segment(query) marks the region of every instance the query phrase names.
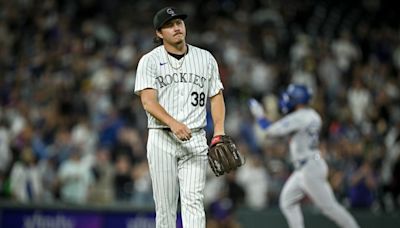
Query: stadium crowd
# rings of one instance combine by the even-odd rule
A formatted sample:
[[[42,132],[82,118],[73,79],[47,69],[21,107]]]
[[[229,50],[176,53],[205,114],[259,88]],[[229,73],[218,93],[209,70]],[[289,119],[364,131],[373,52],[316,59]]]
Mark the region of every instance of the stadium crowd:
[[[346,3],[340,1],[250,0],[165,1],[149,0],[100,0],[26,0],[0,1],[0,198],[19,202],[89,204],[108,205],[126,203],[138,206],[152,206],[152,193],[146,158],[146,118],[138,97],[133,94],[136,67],[139,58],[153,47],[152,17],[160,5],[175,5],[188,12],[188,41],[211,51],[218,61],[227,105],[226,132],[234,137],[248,162],[236,172],[217,178],[210,173],[206,188],[206,204],[217,214],[223,214],[225,202],[229,202],[231,207],[244,206],[256,209],[276,207],[279,194],[284,182],[293,168],[290,164],[285,141],[265,140],[249,114],[246,100],[252,96],[264,102],[269,119],[279,118],[276,95],[290,82],[304,83],[313,89],[313,106],[321,113],[324,123],[322,134],[321,149],[330,167],[329,179],[339,201],[348,207],[390,212],[400,211],[400,28],[394,8],[387,1],[373,0],[353,1]]]

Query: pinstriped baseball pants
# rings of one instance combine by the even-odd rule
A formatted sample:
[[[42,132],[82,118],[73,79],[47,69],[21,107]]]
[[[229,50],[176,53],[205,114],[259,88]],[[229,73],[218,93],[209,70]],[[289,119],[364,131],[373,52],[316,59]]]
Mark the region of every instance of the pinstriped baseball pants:
[[[150,129],[147,144],[147,155],[151,177],[156,210],[156,228],[172,228],[176,227],[176,223],[178,199],[180,195],[183,228],[205,228],[205,214],[203,201],[204,197],[204,190],[206,174],[206,170],[208,167],[208,162],[206,153],[208,148],[204,129],[192,132],[192,137],[189,141],[183,142],[178,140],[171,131],[160,129]]]

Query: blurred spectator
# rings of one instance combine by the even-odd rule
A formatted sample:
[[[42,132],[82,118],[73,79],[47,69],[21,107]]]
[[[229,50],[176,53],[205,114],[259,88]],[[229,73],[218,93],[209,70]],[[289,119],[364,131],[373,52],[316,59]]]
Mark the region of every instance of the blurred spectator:
[[[58,173],[59,187],[60,191],[60,195],[62,202],[68,203],[83,204],[87,202],[90,192],[90,188],[93,183],[94,179],[93,175],[90,168],[86,163],[82,161],[82,151],[80,151],[79,147],[74,147],[70,152],[69,158],[61,164]]]
[[[312,52],[310,38],[307,34],[300,33],[296,35],[295,40],[295,41],[290,48],[289,54],[290,60],[290,68],[293,70],[297,69],[302,67],[306,58],[311,56]]]
[[[54,141],[53,143],[49,145],[48,150],[49,150],[49,154],[56,157],[58,162],[56,163],[61,164],[66,161],[70,158],[70,155],[75,149],[71,141],[71,135],[69,130],[65,128],[61,128],[54,132]]]
[[[354,165],[353,169],[349,174],[349,186],[348,195],[351,208],[370,208],[376,201],[377,186],[378,180],[377,173],[375,173],[371,156],[363,157],[362,153],[364,148],[362,142],[358,142],[353,144],[353,153]]]
[[[149,171],[148,162],[143,160],[134,167],[132,171],[132,175],[134,180],[133,195],[131,202],[136,206],[143,207],[154,206],[152,190],[151,179]]]
[[[331,47],[338,66],[341,70],[343,73],[347,73],[350,69],[353,63],[360,58],[360,53],[359,49],[356,44],[354,44],[352,40],[351,34],[348,30],[344,30],[340,32],[339,37],[332,42]]]
[[[268,200],[269,206],[276,206],[279,204],[278,200],[279,196],[284,184],[289,176],[292,168],[289,164],[286,154],[286,145],[280,142],[281,141],[274,143],[269,140],[264,138],[263,140],[268,142],[264,145],[263,150],[263,154],[266,168],[270,177],[268,185]]]
[[[124,127],[119,130],[117,138],[117,141],[114,147],[113,154],[114,160],[116,156],[122,155],[126,155],[133,164],[133,165],[140,164],[145,158],[146,160],[146,151],[144,147],[144,143],[141,138],[140,134],[137,129],[128,127]]]
[[[359,167],[354,172],[351,176],[349,192],[350,207],[354,208],[370,208],[376,200],[377,185],[377,181],[372,170],[371,165],[366,161],[359,165]]]
[[[243,188],[235,182],[236,176],[236,172],[231,172],[231,173],[224,175],[224,186],[217,192],[219,193],[216,199],[210,204],[208,209],[209,213],[207,221],[207,227],[213,228],[226,227],[239,228],[240,226],[237,221],[235,217],[235,213],[236,209],[244,203],[244,199],[245,193]]]
[[[116,157],[115,166],[115,173],[113,186],[115,194],[115,198],[117,202],[127,202],[131,200],[133,192],[134,187],[134,183],[131,174],[132,167],[131,166],[131,162],[128,156],[123,154],[121,154]]]
[[[392,176],[394,165],[397,161],[397,159],[400,155],[400,121],[398,121],[394,126],[390,127],[390,128],[385,137],[385,146],[386,152],[383,159],[382,170],[382,176],[383,184],[387,185],[390,183]]]
[[[317,75],[325,91],[327,100],[328,101],[326,105],[332,105],[331,103],[335,102],[342,90],[344,90],[343,85],[343,76],[339,68],[336,64],[332,53],[330,49],[326,48],[327,44],[326,45],[327,41],[323,41],[324,43],[321,48],[323,48],[321,51],[320,62],[317,66]]]
[[[394,208],[392,209],[397,210],[399,210],[400,208],[400,154],[397,158],[393,168],[392,178],[391,182],[389,186],[389,190],[392,195],[392,197]]]
[[[124,124],[122,119],[119,115],[119,113],[115,110],[110,110],[109,112],[105,114],[102,118],[103,118],[102,123],[100,127],[99,138],[99,143],[102,145],[112,147],[116,146],[116,145],[118,141],[118,137],[119,131],[123,128]]]
[[[0,116],[0,194],[2,193],[3,187],[3,182],[6,177],[8,171],[10,167],[12,159],[12,154],[10,148],[10,141],[11,139],[10,134],[8,128],[8,124],[7,124],[5,119]]]
[[[90,185],[90,193],[88,198],[88,202],[96,204],[101,204],[105,205],[110,204],[114,201],[114,190],[113,186],[115,173],[111,158],[110,151],[107,147],[99,147],[95,153],[95,160],[92,166],[91,170],[93,174],[94,179],[93,184]]]
[[[59,198],[59,197],[58,174],[57,176],[58,168],[58,164],[56,156],[49,156],[48,158],[40,160],[38,167],[41,179],[41,183],[43,187],[42,192],[42,198],[44,202],[49,203],[56,203]]]
[[[400,42],[398,41],[397,40],[397,45],[394,51],[393,52],[393,65],[398,69],[396,70],[400,70]]]
[[[19,159],[13,166],[11,170],[10,179],[10,184],[11,192],[13,197],[16,201],[25,203],[30,202],[40,202],[42,195],[42,184],[40,175],[36,159],[31,149],[25,147],[21,152]]]
[[[239,228],[241,227],[236,218],[235,217],[234,211],[232,207],[232,202],[229,198],[225,197],[222,195],[220,199],[212,203],[208,209],[208,210],[210,214],[207,220],[207,228],[220,228],[224,227],[235,228]]]
[[[305,85],[313,91],[316,91],[317,85],[317,78],[315,75],[315,67],[316,69],[315,62],[315,61],[311,56],[309,57],[304,58],[300,65],[295,69],[293,70],[291,79],[291,83],[299,84],[303,84]]]
[[[344,184],[345,182],[345,175],[342,170],[334,168],[331,168],[329,172],[328,179],[336,198],[337,198],[340,203],[344,198],[347,198],[347,196],[345,192],[345,186],[348,186]]]
[[[360,126],[367,121],[368,115],[371,111],[372,102],[372,98],[370,93],[367,88],[363,85],[363,83],[360,79],[356,78],[357,79],[354,79],[350,88],[349,87],[348,96],[348,104],[351,111],[353,122]]]
[[[245,197],[244,201],[246,206],[256,210],[260,210],[266,208],[268,205],[268,196],[269,178],[268,173],[266,168],[263,164],[263,159],[259,156],[249,154],[246,158],[246,165],[238,169],[236,179],[239,185],[244,189],[245,193]]]
[[[233,204],[233,208],[235,209],[244,204],[245,191],[244,190],[241,186],[237,184],[236,180],[237,176],[236,172],[233,172],[233,171],[227,175],[225,179],[226,182],[225,183],[227,191],[228,192],[227,195],[231,200]]]
[[[382,164],[381,177],[382,181],[381,185],[382,191],[382,197],[383,205],[386,210],[390,210],[396,207],[396,209],[400,208],[399,194],[400,190],[400,176],[399,172],[400,156],[400,120],[395,125],[390,128],[385,138],[385,146],[386,152],[383,158]]]
[[[94,129],[89,120],[86,116],[82,116],[74,126],[72,127],[71,132],[71,143],[80,147],[82,151],[82,156],[87,157],[95,157],[94,153],[95,155],[96,146],[98,142],[98,138],[96,130]]]
[[[260,59],[254,59],[253,61],[252,59],[249,75],[250,82],[249,83],[251,87],[252,92],[257,96],[260,95],[265,95],[271,93],[273,89],[276,84],[275,82],[277,77],[276,72],[276,71],[273,66],[273,65],[265,63],[265,62]]]

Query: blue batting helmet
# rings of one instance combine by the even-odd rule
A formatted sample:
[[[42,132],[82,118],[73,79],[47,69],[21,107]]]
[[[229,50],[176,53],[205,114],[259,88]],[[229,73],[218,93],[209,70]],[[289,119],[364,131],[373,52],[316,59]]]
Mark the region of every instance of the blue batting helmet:
[[[287,93],[285,92],[283,92],[280,97],[278,105],[279,107],[279,111],[280,109],[281,113],[286,114],[291,111],[291,109],[294,107],[289,107],[289,98]]]
[[[286,90],[281,96],[279,102],[279,107],[282,113],[286,114],[294,109],[296,105],[301,104],[308,104],[310,101],[312,97],[312,93],[309,88],[303,85],[297,84],[290,84]]]

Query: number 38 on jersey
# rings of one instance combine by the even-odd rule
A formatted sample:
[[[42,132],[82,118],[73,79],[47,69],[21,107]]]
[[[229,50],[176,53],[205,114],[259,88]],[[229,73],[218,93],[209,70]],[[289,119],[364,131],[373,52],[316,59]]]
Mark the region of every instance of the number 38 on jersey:
[[[192,99],[191,104],[194,106],[204,106],[205,104],[205,102],[206,96],[204,92],[199,93],[197,92],[192,92],[191,95]]]

